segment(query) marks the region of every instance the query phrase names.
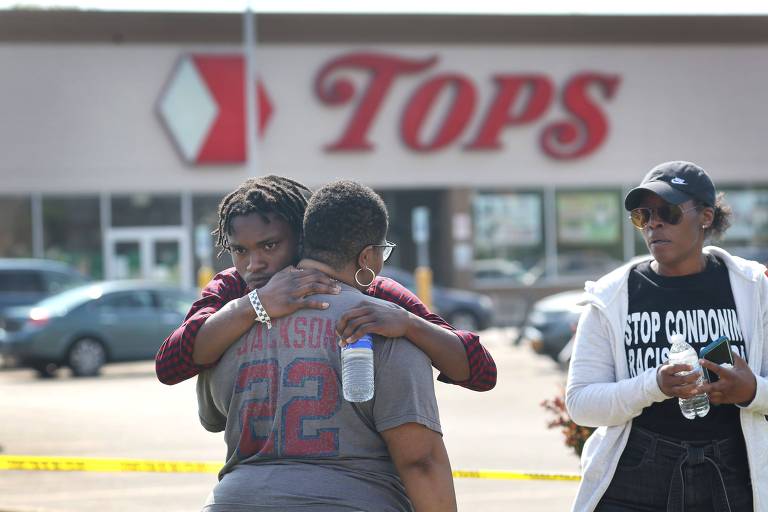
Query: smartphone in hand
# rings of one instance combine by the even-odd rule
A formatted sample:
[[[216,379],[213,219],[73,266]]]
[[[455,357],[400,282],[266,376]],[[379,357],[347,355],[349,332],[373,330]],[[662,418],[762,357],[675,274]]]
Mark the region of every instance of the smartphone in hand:
[[[733,356],[729,340],[725,335],[721,337],[705,346],[700,351],[700,357],[716,364],[721,365],[725,363],[733,365]],[[702,368],[705,377],[710,384],[716,382],[720,379],[715,372],[711,372],[705,368]]]

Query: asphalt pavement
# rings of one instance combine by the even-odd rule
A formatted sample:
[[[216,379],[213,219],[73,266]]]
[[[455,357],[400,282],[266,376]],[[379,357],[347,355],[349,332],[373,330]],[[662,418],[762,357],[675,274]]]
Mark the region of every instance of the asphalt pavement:
[[[144,362],[109,366],[100,378],[72,379],[64,369],[54,379],[39,380],[30,370],[0,370],[0,443],[3,455],[31,455],[99,457],[187,461],[222,461],[226,450],[221,435],[208,433],[197,422],[194,379],[170,388],[155,381],[153,362]],[[482,339],[496,360],[499,370],[499,384],[491,392],[477,393],[437,382],[436,387],[444,436],[454,471],[483,469],[522,472],[578,473],[578,459],[564,444],[561,432],[545,428],[550,416],[539,403],[554,396],[566,378],[554,362],[532,353],[528,346],[512,346],[510,331],[496,329],[482,332]],[[56,472],[0,470],[0,512],[124,512],[158,510],[173,512],[198,510],[215,482],[214,474]],[[456,478],[455,483],[460,511],[494,512],[514,510],[536,512],[569,510],[576,488],[576,482],[503,480]]]

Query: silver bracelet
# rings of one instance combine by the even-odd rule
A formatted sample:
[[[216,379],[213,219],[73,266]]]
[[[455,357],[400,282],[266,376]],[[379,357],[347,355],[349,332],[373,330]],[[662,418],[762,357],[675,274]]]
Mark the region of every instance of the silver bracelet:
[[[256,314],[256,319],[261,323],[266,324],[267,328],[270,329],[272,328],[271,320],[269,316],[261,303],[256,290],[254,290],[247,294],[254,310]]]

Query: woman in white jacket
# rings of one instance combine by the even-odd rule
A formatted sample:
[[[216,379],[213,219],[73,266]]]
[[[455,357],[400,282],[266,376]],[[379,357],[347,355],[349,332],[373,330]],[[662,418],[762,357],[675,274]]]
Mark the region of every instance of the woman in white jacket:
[[[580,425],[599,427],[588,441],[582,455],[582,479],[573,508],[575,512],[660,511],[768,511],[768,353],[763,341],[768,329],[768,279],[763,265],[737,258],[716,247],[704,247],[705,239],[721,235],[729,225],[730,212],[705,171],[691,162],[665,162],[651,170],[640,185],[629,193],[624,202],[634,225],[641,229],[651,257],[624,266],[587,285],[587,305],[577,328],[566,393],[566,405],[573,420]],[[697,350],[724,334],[735,351],[733,368],[727,370],[705,362],[701,363],[721,376],[717,384],[697,384],[698,373],[676,376],[691,367],[667,364],[670,336],[679,333]],[[688,420],[680,413],[678,398],[685,398],[707,392],[713,405],[705,417]]]

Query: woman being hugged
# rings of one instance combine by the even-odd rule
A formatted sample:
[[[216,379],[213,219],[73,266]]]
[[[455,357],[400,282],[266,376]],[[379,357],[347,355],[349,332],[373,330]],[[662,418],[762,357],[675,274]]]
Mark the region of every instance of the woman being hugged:
[[[763,265],[736,257],[717,247],[704,247],[705,240],[721,236],[729,226],[731,212],[704,169],[691,162],[677,161],[658,164],[625,199],[625,206],[648,246],[650,257],[623,266],[586,286],[586,308],[579,321],[568,378],[565,403],[574,422],[598,428],[588,441],[582,455],[582,478],[573,511],[732,511],[768,510],[768,351],[763,343],[768,330],[768,279]],[[699,372],[683,375],[691,366],[668,364],[670,337],[679,333],[697,351],[724,334],[735,352],[733,368],[722,368],[702,359],[701,364],[721,377],[715,384],[697,383]],[[707,415],[690,420],[683,417],[677,399],[691,397],[706,392],[713,406]]]

